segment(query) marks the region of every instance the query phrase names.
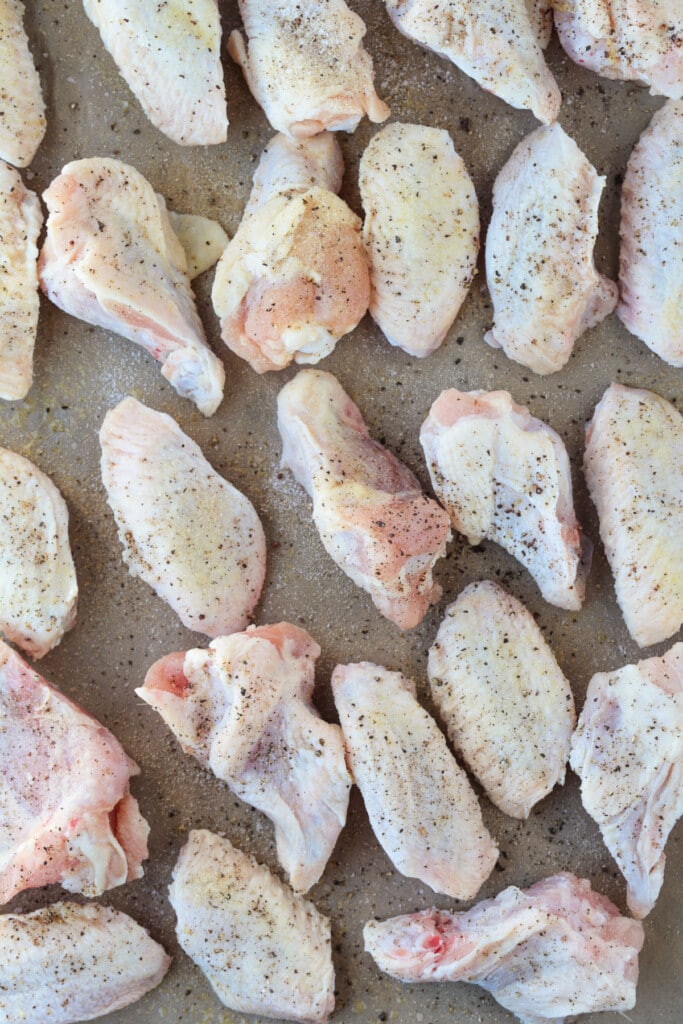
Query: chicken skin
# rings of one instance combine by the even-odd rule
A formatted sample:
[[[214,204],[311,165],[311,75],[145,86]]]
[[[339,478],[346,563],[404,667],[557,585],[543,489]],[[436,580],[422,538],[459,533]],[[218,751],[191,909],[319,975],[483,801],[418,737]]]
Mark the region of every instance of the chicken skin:
[[[0,0],[0,158],[17,167],[25,167],[30,164],[43,138],[46,128],[45,109],[39,77],[32,58],[23,24],[24,6],[21,0]]]
[[[431,604],[438,600],[442,589],[432,580],[434,563],[445,554],[450,534],[448,517],[437,504],[426,496],[414,474],[389,451],[371,438],[360,412],[333,375],[320,371],[302,370],[278,395],[278,424],[283,443],[282,465],[288,468],[313,500],[313,518],[326,551],[346,574],[369,595],[380,612],[402,629],[410,629],[421,621]]]
[[[359,168],[359,185],[365,214],[363,237],[369,255],[372,290],[369,311],[389,342],[414,356],[427,356],[441,344],[461,307],[474,276],[479,245],[479,211],[473,183],[447,132],[420,125],[393,123],[376,134],[364,152]]]
[[[304,630],[286,623],[271,626],[251,627],[245,632],[218,638],[207,649],[169,655],[152,666],[138,695],[159,712],[185,749],[227,783],[238,796],[266,814],[275,824],[278,855],[295,891],[305,892],[320,878],[346,819],[351,779],[346,768],[341,730],[321,719],[311,701],[314,682],[314,666],[321,649]]]
[[[569,361],[577,337],[604,319],[617,303],[617,285],[597,272],[592,255],[598,231],[598,206],[604,182],[572,139],[557,125],[538,129],[520,143],[494,182],[493,211],[486,241],[486,267],[487,283],[494,307],[494,324],[484,339],[495,348],[502,347],[508,357],[542,375],[558,371]]]
[[[365,113],[373,123],[384,121],[390,112],[374,90],[372,61],[361,43],[367,29],[360,17],[351,10],[343,0],[241,0],[239,5],[248,41],[237,30],[231,34],[228,48],[231,56],[241,67],[250,90],[264,111],[273,128],[295,139],[310,137],[325,130],[353,132]]]
[[[155,194],[149,182],[132,167],[110,158],[79,160],[68,164],[43,195],[48,208],[47,235],[39,260],[40,285],[51,300],[67,312],[87,322],[115,332],[142,346],[162,364],[161,373],[180,394],[191,399],[206,416],[211,415],[221,402],[225,375],[223,365],[208,347],[191,291],[186,254],[172,229],[163,199]]]
[[[153,411],[129,396],[107,413],[100,432],[102,478],[118,528],[125,561],[132,575],[139,576],[176,612],[186,627],[213,637],[244,629],[259,598],[265,575],[265,539],[259,518],[250,501],[212,468],[200,450],[169,415]]]
[[[454,389],[441,392],[422,427],[420,437],[435,493],[450,515],[453,526],[474,545],[487,538],[501,545],[527,568],[547,602],[568,610],[579,610],[584,599],[587,553],[574,512],[569,460],[562,440],[549,426],[532,416],[527,408],[516,405],[508,392],[461,392]]]

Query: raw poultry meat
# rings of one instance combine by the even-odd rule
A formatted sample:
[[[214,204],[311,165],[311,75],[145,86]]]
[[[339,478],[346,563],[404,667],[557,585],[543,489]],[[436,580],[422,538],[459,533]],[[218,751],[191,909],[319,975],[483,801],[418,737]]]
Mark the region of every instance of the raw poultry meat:
[[[84,905],[64,901],[24,914],[7,914],[0,916],[0,1024],[73,1024],[98,1017],[134,1003],[161,982],[171,963],[164,950],[135,920],[120,911],[93,903]]]
[[[99,31],[104,45],[112,56],[121,74],[137,98],[150,121],[174,142],[184,146],[218,144],[226,141],[228,124],[225,90],[221,60],[221,27],[217,0],[175,0],[171,3],[151,4],[144,0],[83,0],[85,12]]]
[[[580,777],[582,801],[587,811],[599,825],[606,844],[627,882],[627,903],[634,916],[643,919],[653,908],[662,886],[665,862],[664,848],[670,832],[683,811],[683,643],[678,643],[661,657],[654,657],[612,672],[597,673],[590,681],[583,710],[572,742],[571,765]]]
[[[608,78],[642,82],[650,87],[651,94],[683,99],[683,10],[679,0],[570,0],[552,0],[555,24],[562,45],[572,60]]]
[[[660,642],[676,633],[683,621],[683,417],[673,405],[652,391],[611,384],[599,402],[587,427],[584,472],[600,520],[600,534],[615,582],[616,596],[630,634],[642,648]]]
[[[435,562],[445,554],[450,532],[447,514],[425,494],[413,473],[385,448],[371,438],[360,412],[332,374],[304,369],[278,395],[278,424],[283,443],[282,466],[289,468],[313,500],[313,518],[327,553],[356,584],[369,594],[379,611],[402,629],[410,629],[421,621],[430,605],[439,599],[441,589],[431,578]]]
[[[494,324],[484,339],[495,348],[502,347],[507,356],[543,375],[559,371],[570,358],[576,339],[611,313],[617,302],[617,285],[598,273],[593,260],[593,250],[598,231],[598,206],[605,181],[559,124],[537,129],[518,145],[494,183],[492,216],[486,240],[486,275],[494,309]]]
[[[212,415],[223,397],[224,367],[208,347],[190,286],[186,253],[172,230],[163,199],[155,193],[148,181],[131,166],[106,157],[68,163],[43,195],[49,211],[46,239],[38,262],[42,289],[56,305],[78,318],[117,333],[141,345],[162,364],[162,374],[182,396],[190,398],[205,415]]]
[[[36,337],[39,308],[37,262],[38,255],[37,240],[43,221],[39,200],[36,195],[25,188],[18,173],[0,159],[0,398],[12,401],[25,398],[33,383],[33,354]]]
[[[0,629],[8,639],[35,659],[41,658],[60,642],[63,636],[75,624],[78,589],[68,532],[68,510],[62,495],[52,481],[25,457],[0,447]]]
[[[207,649],[169,655],[152,666],[138,695],[159,712],[184,748],[229,785],[238,796],[266,814],[275,825],[278,856],[294,889],[304,893],[320,878],[346,819],[351,779],[346,767],[340,727],[323,722],[312,703],[315,663],[321,649],[304,630],[284,622],[273,626],[249,627],[248,631],[218,638]]]
[[[297,895],[265,868],[223,839],[205,830],[193,830],[180,854],[169,890],[169,898],[177,917],[176,931],[180,945],[205,974],[219,999],[229,1008],[242,1012],[314,1024],[325,1024],[334,1007],[334,972],[331,954],[330,922],[308,901]]]
[[[531,14],[531,4],[526,0],[441,0],[437,4],[430,0],[385,0],[389,16],[397,28],[410,39],[448,59],[480,85],[514,107],[531,110],[540,121],[550,124],[557,117],[561,103],[561,95],[556,82],[545,62],[541,46],[545,41],[545,32],[540,26],[538,13]]]
[[[265,575],[265,539],[259,518],[250,501],[212,468],[200,450],[169,415],[153,411],[129,396],[107,413],[100,432],[102,478],[118,528],[125,561],[132,575],[139,576],[174,609],[186,627],[212,637],[244,629],[260,595]]]
[[[208,270],[216,263],[229,243],[229,237],[218,222],[202,216],[191,214],[180,214],[169,210],[168,213],[172,229],[185,251],[188,267],[188,274],[191,280]]]
[[[435,492],[449,514],[454,527],[474,545],[487,538],[501,545],[527,568],[547,602],[568,610],[578,610],[583,602],[588,551],[574,513],[569,459],[562,440],[549,426],[532,416],[527,408],[516,405],[508,392],[461,392],[453,389],[442,392],[432,406],[419,434]]]
[[[23,24],[24,6],[19,0],[0,0],[0,158],[18,167],[24,167],[30,164],[43,138],[46,128],[45,110],[38,73],[33,62]]]
[[[415,683],[401,674],[369,662],[336,666],[332,676],[332,688],[354,780],[360,788],[375,835],[395,867],[404,875],[419,879],[435,891],[460,899],[472,899],[493,870],[499,853],[484,824],[476,796],[464,771],[458,766],[435,720],[418,704]]]
[[[365,946],[382,970],[404,982],[466,981],[482,986],[525,1024],[563,1024],[568,1016],[605,1010],[626,1011],[635,1005],[639,953],[644,937],[642,924],[624,917],[608,899],[592,890],[589,882],[564,873],[543,880],[522,891],[514,886],[460,914],[432,909],[383,921],[369,921],[364,928]]]
[[[370,258],[371,294],[369,311],[391,344],[415,356],[427,356],[441,344],[461,307],[474,276],[479,245],[479,216],[476,192],[463,160],[455,151],[449,133],[440,129],[411,124],[392,123],[375,135],[360,159],[359,184],[365,217],[362,235]]]
[[[469,585],[447,609],[429,654],[428,669],[432,697],[453,744],[494,803],[506,813],[518,818],[527,818],[533,806],[564,780],[572,732],[576,721],[572,691],[534,619],[524,605],[491,580]]]
[[[0,641],[0,811],[0,904],[8,902],[17,892],[58,882],[69,891],[94,896],[130,880],[142,877],[142,862],[147,856],[148,827],[129,791],[129,779],[140,772],[111,733],[32,670],[8,645]]]
[[[655,115],[633,151],[628,163],[622,190],[620,238],[620,300],[616,311],[623,323],[653,351],[673,366],[683,367],[683,100],[669,100]]]
[[[365,113],[372,122],[385,121],[390,112],[374,90],[372,60],[361,43],[367,29],[360,17],[351,10],[343,0],[241,0],[239,5],[248,41],[237,30],[231,33],[228,48],[231,56],[241,67],[250,90],[264,111],[273,128],[296,139],[312,136],[324,130],[354,131]]]
[[[315,363],[331,352],[340,338],[355,328],[367,310],[370,292],[368,259],[361,239],[361,221],[337,195],[343,166],[337,141],[330,135],[297,143],[280,136],[273,139],[263,153],[254,177],[254,189],[239,228],[217,265],[212,293],[213,306],[221,324],[221,335],[227,346],[260,373],[283,368],[292,363]]]

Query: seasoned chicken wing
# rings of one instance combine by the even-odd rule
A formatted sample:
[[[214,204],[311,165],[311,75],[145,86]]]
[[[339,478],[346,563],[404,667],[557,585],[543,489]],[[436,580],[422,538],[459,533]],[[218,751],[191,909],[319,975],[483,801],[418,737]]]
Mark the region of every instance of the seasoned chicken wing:
[[[244,629],[258,600],[265,576],[265,539],[259,518],[250,501],[212,468],[200,450],[169,415],[153,411],[129,396],[106,415],[100,432],[102,478],[118,528],[125,561],[132,575],[139,576],[174,609],[186,627],[212,637]]]
[[[0,158],[18,167],[25,167],[31,162],[42,140],[46,129],[45,108],[38,74],[29,49],[28,41],[23,25],[24,4],[19,0],[0,0]]]
[[[605,1010],[625,1011],[635,1005],[639,953],[644,937],[642,924],[622,916],[608,899],[592,890],[589,882],[568,874],[557,874],[523,890],[510,886],[493,899],[481,902],[466,912],[454,913],[432,909],[383,921],[369,921],[364,928],[365,947],[382,970],[404,982],[466,981],[481,986],[525,1024],[563,1024],[568,1016]]]
[[[223,399],[224,367],[208,347],[191,290],[185,251],[172,230],[163,199],[155,194],[149,182],[132,167],[110,158],[78,160],[67,165],[43,195],[49,211],[46,237],[39,263],[41,286],[51,300],[71,315],[119,334],[141,345],[162,364],[161,372],[178,393],[191,399],[205,415],[211,415]]]
[[[231,56],[241,66],[249,88],[275,130],[297,139],[305,138],[326,130],[354,131],[365,113],[372,122],[385,121],[390,112],[374,90],[372,60],[361,43],[367,29],[360,17],[351,10],[343,0],[241,0],[239,7],[248,41],[237,30],[231,34],[228,48]]]
[[[354,780],[360,788],[375,835],[396,868],[405,875],[417,878],[435,890],[459,899],[472,899],[495,866],[499,852],[484,824],[478,801],[466,775],[454,759],[436,722],[417,702],[415,683],[400,674],[367,662],[336,667],[332,676],[332,687]]]
[[[454,389],[444,391],[434,403],[419,435],[436,495],[448,511],[454,527],[474,545],[487,538],[500,544],[526,567],[538,585],[545,600],[562,608],[578,611],[584,599],[587,549],[574,513],[569,459],[562,440],[549,426],[532,416],[527,408],[516,405],[508,392],[461,392]]]
[[[617,285],[598,273],[594,263],[593,250],[598,231],[598,205],[605,181],[559,124],[538,129],[519,144],[495,181],[493,196],[493,210],[486,241],[486,265],[487,283],[494,307],[494,325],[484,338],[492,347],[502,347],[506,355],[542,375],[560,370],[570,358],[575,341],[586,330],[598,324],[616,307]]]
[[[295,890],[305,892],[320,878],[346,819],[351,779],[346,767],[340,727],[323,722],[312,703],[315,663],[321,649],[304,630],[284,622],[273,626],[249,627],[248,631],[215,639],[208,649],[168,655],[150,668],[143,687],[135,691],[161,714],[184,748],[229,785],[238,796],[266,814],[275,825],[278,856]]]
[[[93,1019],[134,1003],[161,982],[171,963],[164,950],[135,920],[120,911],[93,903],[82,905],[64,901],[24,914],[7,914],[0,916],[0,1024],[70,1024]]]
[[[142,861],[146,859],[148,827],[129,791],[129,779],[140,772],[111,733],[37,674],[7,645],[0,641],[0,900],[1,905],[23,890],[59,882],[70,891],[95,896],[126,881],[142,877]]]
[[[676,633],[683,621],[683,417],[673,405],[651,391],[612,384],[601,398],[587,427],[584,472],[600,520],[600,534],[615,582],[616,596],[630,634],[641,648],[662,641]]]
[[[363,237],[370,258],[371,294],[369,311],[391,344],[415,356],[427,356],[441,344],[461,307],[474,276],[479,245],[479,218],[477,198],[472,181],[447,132],[419,125],[392,123],[374,136],[360,160],[359,183],[365,215]]]
[[[534,619],[524,605],[493,582],[487,581],[470,584],[448,608],[429,654],[428,670],[432,697],[454,745],[494,803],[506,813],[518,818],[527,818],[533,806],[564,780],[572,732],[576,721],[572,691]]]
[[[137,98],[150,121],[173,141],[181,145],[206,145],[226,142],[228,125],[225,90],[221,60],[221,26],[217,0],[174,0],[170,3],[151,4],[145,0],[83,0],[85,12],[99,31],[104,45],[115,61],[121,74]]]
[[[229,348],[246,360],[259,373],[283,368],[292,363],[316,363],[331,352],[340,338],[355,328],[367,310],[370,292],[368,259],[361,239],[361,221],[335,193],[341,183],[341,153],[333,136],[296,143],[277,136],[264,151],[254,178],[254,190],[237,233],[228,246],[217,266],[212,293],[213,306],[221,322],[221,336]]]
[[[425,494],[412,472],[389,451],[371,438],[360,412],[332,374],[305,369],[281,390],[278,399],[278,424],[283,443],[282,465],[288,467],[313,500],[313,518],[326,551],[347,575],[370,595],[379,611],[402,629],[412,628],[421,621],[430,605],[440,597],[441,589],[431,578],[435,562],[445,554],[450,532],[447,514]]]
[[[545,62],[541,46],[545,39],[545,31],[539,26],[540,16],[532,10],[529,0],[438,0],[385,0],[389,15],[398,29],[410,39],[448,59],[485,89],[517,108],[530,109],[541,122],[550,123],[557,117],[561,103],[561,95],[556,82]]]
[[[616,311],[625,326],[657,354],[673,366],[683,367],[683,100],[670,100],[656,113],[631,154],[624,178],[621,203],[619,301]]]
[[[180,945],[205,974],[219,999],[229,1008],[241,1012],[312,1024],[325,1024],[334,1007],[334,972],[331,953],[330,922],[308,901],[297,895],[265,868],[223,839],[205,830],[193,830],[180,854],[169,890],[169,898],[177,917],[176,931]]]
[[[584,807],[599,825],[604,839],[627,882],[627,902],[634,916],[643,919],[652,909],[662,886],[665,861],[664,847],[674,825],[683,812],[683,643],[678,643],[663,656],[651,658],[615,671],[595,674],[590,681],[583,710],[572,741],[571,766],[581,778],[581,791]]]

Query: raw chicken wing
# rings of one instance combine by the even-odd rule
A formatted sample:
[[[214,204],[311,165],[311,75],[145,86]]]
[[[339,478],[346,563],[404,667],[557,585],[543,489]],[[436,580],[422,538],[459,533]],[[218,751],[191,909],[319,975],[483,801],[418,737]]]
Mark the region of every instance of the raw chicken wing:
[[[654,116],[649,127],[641,136],[628,162],[622,190],[620,238],[620,301],[616,311],[625,326],[657,354],[673,366],[683,367],[683,100],[670,100]]]
[[[364,928],[365,947],[383,971],[404,982],[466,981],[488,990],[502,1006],[515,1014],[523,1024],[563,1024],[568,1016],[606,1010],[625,1011],[635,1006],[639,954],[644,937],[642,924],[621,916],[615,906],[605,897],[593,891],[588,881],[563,873],[540,881],[525,890],[510,886],[494,899],[483,901],[467,911],[454,913],[433,909],[380,922],[371,920]]]
[[[63,636],[75,624],[78,588],[68,535],[68,509],[60,492],[51,480],[27,459],[7,449],[0,448],[0,629],[11,642],[19,646],[34,659],[41,658],[60,642]]]
[[[51,300],[67,312],[87,322],[115,332],[141,345],[162,364],[162,374],[181,395],[190,398],[205,415],[213,414],[223,397],[224,367],[208,347],[191,290],[185,251],[172,230],[163,199],[155,194],[149,182],[133,168],[113,159],[97,158],[68,163],[43,195],[49,211],[46,236],[39,263],[41,286]]]
[[[486,242],[486,265],[487,283],[494,307],[494,325],[484,338],[492,347],[502,347],[507,356],[542,375],[559,371],[569,361],[576,339],[615,309],[618,286],[597,272],[592,255],[598,231],[598,208],[604,182],[572,139],[557,125],[538,129],[520,143],[496,179],[493,192],[493,211]]]
[[[333,375],[319,371],[304,370],[282,389],[278,398],[278,424],[283,443],[282,465],[288,467],[313,500],[313,518],[327,553],[357,585],[369,593],[379,611],[402,629],[410,629],[421,621],[430,605],[439,599],[441,589],[431,578],[435,562],[445,554],[450,534],[448,516],[424,492],[412,472],[390,452],[371,438],[360,412]]]
[[[249,88],[275,130],[297,139],[312,136],[324,130],[354,131],[364,114],[373,122],[384,121],[391,112],[374,91],[372,61],[361,43],[367,29],[360,17],[351,10],[343,0],[241,0],[239,5],[248,41],[237,30],[231,34],[228,48],[231,56],[241,66]]]
[[[157,710],[185,749],[227,783],[238,796],[266,814],[275,825],[278,856],[295,890],[305,892],[320,878],[346,819],[351,779],[346,768],[340,727],[323,722],[312,704],[315,662],[321,651],[306,631],[285,623],[272,626],[251,627],[245,632],[217,638],[208,649],[169,655],[152,666],[137,694]]]
[[[314,364],[331,352],[339,339],[357,326],[367,310],[370,293],[369,267],[361,236],[361,221],[335,193],[341,183],[341,156],[337,142],[331,135],[298,143],[277,136],[265,150],[255,174],[252,195],[239,228],[217,265],[212,294],[214,309],[221,322],[221,335],[227,346],[260,373],[286,367],[292,362]]]
[[[33,376],[33,353],[36,337],[39,310],[37,260],[38,256],[37,241],[43,220],[39,201],[36,195],[25,188],[17,171],[0,161],[0,398],[11,401],[24,399],[31,387]]]
[[[545,33],[539,26],[539,17],[527,0],[438,0],[385,0],[389,15],[398,29],[410,39],[448,59],[485,89],[517,108],[530,109],[541,122],[550,123],[557,117],[561,103],[561,95],[556,82],[545,62],[541,46]]]
[[[659,642],[675,634],[683,621],[683,417],[673,405],[651,391],[612,384],[603,395],[586,430],[585,475],[600,520],[600,534],[615,581],[616,596],[630,634],[642,648]]]
[[[145,0],[83,0],[85,12],[99,31],[103,42],[150,121],[169,138],[180,145],[206,145],[226,142],[228,127],[225,91],[221,61],[221,26],[217,0],[175,0],[171,3],[150,3]]]
[[[212,468],[199,449],[170,416],[151,410],[129,396],[106,415],[100,432],[102,478],[118,528],[125,561],[132,575],[139,576],[174,609],[186,627],[212,637],[244,629],[258,600],[265,576],[265,539],[259,518],[250,501]]]
[[[168,211],[172,229],[185,251],[188,267],[188,274],[191,280],[208,270],[218,261],[229,242],[229,237],[219,223],[203,216],[191,214],[182,214]]]
[[[0,905],[20,891],[60,882],[67,890],[93,896],[143,875],[141,863],[147,856],[147,837],[149,829],[129,791],[129,779],[140,772],[110,732],[63,695],[27,665],[9,646],[0,641],[0,864]]]
[[[334,972],[331,954],[330,922],[310,902],[297,895],[256,861],[209,831],[194,830],[181,851],[168,894],[177,918],[176,931],[180,945],[207,977],[219,999],[232,1010],[310,1024],[325,1024],[334,1007]]]
[[[363,237],[369,255],[372,291],[369,311],[391,344],[415,356],[427,356],[441,344],[462,305],[474,275],[479,244],[479,220],[478,205],[473,183],[446,130],[410,124],[393,123],[376,134],[366,149],[360,162],[359,183],[365,215]]]
[[[487,581],[470,584],[448,608],[429,654],[428,670],[432,696],[452,743],[486,791],[487,795],[502,811],[518,818],[527,818],[533,806],[564,780],[572,732],[576,721],[572,691],[534,619],[524,605],[493,582]]]
[[[462,392],[452,389],[441,393],[422,426],[420,438],[436,495],[448,511],[454,527],[474,545],[487,538],[501,545],[526,567],[538,585],[545,600],[561,608],[578,611],[584,598],[587,548],[583,546],[580,527],[574,513],[569,459],[562,440],[549,426],[532,416],[527,408],[516,405],[508,392]]]
[[[60,902],[26,914],[7,914],[0,917],[0,1024],[73,1024],[98,1017],[134,1003],[161,982],[171,963],[164,949],[149,936],[148,932],[125,913],[93,903],[82,905],[71,902]]]
[[[571,766],[581,778],[581,791],[584,808],[599,825],[606,844],[627,882],[627,903],[635,917],[644,918],[653,907],[662,886],[665,861],[664,848],[670,832],[683,811],[683,643],[678,643],[662,657],[654,657],[612,672],[597,673],[590,681],[583,710],[572,743]]]
[[[459,899],[472,899],[493,869],[499,852],[485,827],[477,798],[466,776],[453,757],[435,721],[417,702],[415,683],[400,674],[367,662],[336,667],[332,676],[332,687],[353,776],[361,791],[375,835],[396,868],[405,875],[419,879],[434,890]]]
[[[45,110],[38,73],[33,62],[23,24],[24,6],[19,0],[0,0],[0,158],[18,167],[25,167],[31,162],[42,140],[46,129]]]

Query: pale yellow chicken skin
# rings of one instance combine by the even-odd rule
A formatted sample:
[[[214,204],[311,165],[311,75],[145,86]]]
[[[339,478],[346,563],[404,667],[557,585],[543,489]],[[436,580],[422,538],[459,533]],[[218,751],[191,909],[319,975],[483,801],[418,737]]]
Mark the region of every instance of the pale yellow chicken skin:
[[[30,164],[43,138],[46,128],[45,109],[39,77],[32,58],[23,24],[24,6],[19,0],[0,0],[0,158],[18,167],[24,167]]]

